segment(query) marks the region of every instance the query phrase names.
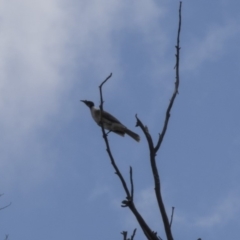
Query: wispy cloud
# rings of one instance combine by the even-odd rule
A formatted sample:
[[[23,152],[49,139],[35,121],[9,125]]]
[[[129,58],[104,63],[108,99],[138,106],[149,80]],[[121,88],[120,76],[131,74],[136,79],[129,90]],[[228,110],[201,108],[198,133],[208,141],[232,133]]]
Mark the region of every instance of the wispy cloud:
[[[202,217],[201,217],[196,221],[195,225],[202,227],[213,227],[216,225],[224,224],[225,223],[239,215],[240,209],[240,197],[235,195],[230,195],[220,202],[214,208],[209,215]]]
[[[81,1],[71,6],[72,3],[54,0],[44,0],[37,3],[26,0],[20,2],[15,0],[10,2],[6,1],[1,1],[0,52],[0,112],[1,116],[0,121],[1,164],[5,170],[0,176],[4,180],[12,178],[21,172],[25,177],[29,176],[24,172],[31,172],[33,176],[38,176],[33,172],[40,171],[39,175],[46,176],[44,172],[53,168],[49,160],[56,153],[39,140],[39,129],[45,129],[54,124],[53,118],[58,123],[68,115],[69,108],[63,113],[64,94],[67,94],[77,81],[84,86],[79,89],[79,95],[87,94],[91,96],[92,87],[95,83],[94,78],[86,76],[86,72],[93,75],[106,77],[110,70],[116,72],[119,77],[123,70],[120,63],[119,40],[126,29],[140,32],[142,37],[148,39],[158,23],[156,19],[165,12],[153,1],[144,1],[133,3],[123,2],[115,0],[110,3],[106,0],[102,1]],[[77,70],[66,80],[66,71]],[[34,157],[34,152],[38,153],[37,158]]]
[[[183,64],[183,70],[193,70],[199,67],[200,65],[209,61],[212,61],[217,59],[227,52],[229,47],[228,42],[239,33],[239,23],[234,21],[229,21],[222,25],[211,25],[207,31],[205,36],[203,38],[193,39],[188,44],[186,50],[182,56]]]
[[[1,6],[0,69],[1,67],[0,76],[0,103],[1,161],[0,163],[4,170],[0,175],[2,183],[10,179],[14,180],[18,179],[19,175],[29,183],[29,176],[32,180],[36,177],[51,169],[51,164],[47,156],[43,153],[45,148],[37,139],[35,135],[37,129],[48,123],[49,119],[59,110],[60,104],[59,99],[66,87],[64,79],[62,78],[60,70],[66,60],[64,46],[67,40],[66,28],[64,28],[65,15],[58,1],[52,0],[32,3],[34,2],[28,1],[2,1]]]
[[[77,63],[82,72],[91,69],[89,72],[95,76],[106,76],[112,70],[115,74],[115,79],[114,84],[124,71],[121,61],[123,55],[127,51],[126,46],[120,45],[123,44],[126,37],[126,33],[131,36],[131,33],[138,33],[145,42],[151,41],[150,45],[154,40],[158,47],[152,47],[146,48],[146,51],[156,52],[156,48],[159,48],[159,44],[163,48],[163,41],[157,41],[160,39],[164,39],[163,34],[156,33],[156,27],[161,33],[162,29],[159,26],[157,20],[164,15],[164,9],[157,5],[155,1],[145,1],[131,2],[114,0],[110,2],[107,0],[100,1],[95,0],[93,1],[81,1],[75,9],[70,9],[72,15],[74,19],[71,23],[70,30],[71,28],[72,45],[75,49]],[[86,83],[85,87],[94,84],[94,79],[89,84],[89,78],[84,78],[83,83]],[[138,41],[132,39],[126,38],[130,41]],[[156,40],[156,36],[160,36],[159,39]]]
[[[61,89],[63,86],[63,80],[60,75],[59,69],[63,64],[64,49],[63,49],[66,38],[66,33],[62,27],[64,16],[56,1],[52,0],[34,4],[28,1],[21,1],[5,2],[1,8],[1,27],[0,50],[1,78],[1,84],[0,88],[1,98],[0,102],[1,118],[1,125],[6,129],[11,129],[14,135],[21,132],[25,134],[37,125],[41,125],[47,116],[56,110],[58,97],[61,93]]]

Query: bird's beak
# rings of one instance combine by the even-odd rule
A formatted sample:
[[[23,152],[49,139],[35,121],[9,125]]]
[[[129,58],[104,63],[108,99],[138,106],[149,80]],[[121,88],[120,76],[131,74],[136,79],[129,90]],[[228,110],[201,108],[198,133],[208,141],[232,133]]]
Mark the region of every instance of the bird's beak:
[[[87,102],[89,101],[86,100],[79,100],[84,103],[86,103],[84,104],[88,106]]]

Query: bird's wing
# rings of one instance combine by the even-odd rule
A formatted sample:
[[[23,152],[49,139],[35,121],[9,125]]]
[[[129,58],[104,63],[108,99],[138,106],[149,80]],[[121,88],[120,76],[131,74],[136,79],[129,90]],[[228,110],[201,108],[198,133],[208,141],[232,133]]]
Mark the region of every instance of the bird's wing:
[[[121,122],[109,113],[105,111],[103,111],[103,113],[102,117],[106,119],[107,120],[112,121],[110,122],[122,124]]]

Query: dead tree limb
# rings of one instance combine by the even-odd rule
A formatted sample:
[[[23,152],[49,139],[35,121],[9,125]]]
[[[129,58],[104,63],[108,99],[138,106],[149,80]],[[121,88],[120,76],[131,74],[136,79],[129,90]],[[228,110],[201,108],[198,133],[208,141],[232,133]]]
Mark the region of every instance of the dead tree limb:
[[[149,148],[150,154],[150,160],[154,182],[155,188],[155,192],[160,212],[163,222],[166,235],[168,240],[173,240],[173,238],[171,228],[171,223],[168,218],[162,197],[161,190],[161,186],[159,174],[158,169],[156,163],[156,155],[161,146],[163,140],[167,129],[170,117],[170,113],[176,97],[178,93],[179,84],[180,80],[179,73],[180,49],[180,43],[181,21],[181,12],[182,2],[180,2],[179,9],[179,20],[177,37],[176,54],[176,63],[175,67],[176,71],[176,75],[175,88],[171,98],[166,112],[165,119],[162,131],[160,135],[157,143],[155,147],[154,146],[152,138],[147,128],[143,124],[140,119],[136,116],[137,121],[136,125],[140,127],[144,134],[147,140]]]
[[[122,200],[122,207],[129,207],[129,208],[132,212],[136,218],[144,233],[148,240],[158,240],[157,236],[155,236],[153,232],[143,218],[136,208],[134,203],[133,200],[133,194],[134,192],[132,176],[132,171],[130,168],[130,172],[131,192],[129,189],[126,182],[119,169],[112,154],[109,143],[107,135],[104,128],[102,124],[101,123],[101,127],[103,136],[106,146],[106,150],[109,156],[112,165],[114,169],[116,174],[119,178],[126,194],[126,200]],[[104,101],[103,98],[102,89],[103,85],[107,82],[107,80],[111,78],[112,74],[111,74],[100,84],[99,88],[100,92],[100,105],[99,107],[102,114],[103,110],[103,105]]]
[[[170,113],[175,100],[177,93],[178,95],[179,81],[180,83],[179,70],[180,52],[180,41],[181,23],[181,10],[182,2],[180,2],[179,11],[179,21],[177,38],[176,53],[176,63],[175,67],[176,71],[176,75],[175,88],[172,96],[168,107],[166,113],[165,119],[163,127],[161,134],[159,134],[159,138],[156,146],[154,150],[155,150],[156,153],[159,149],[161,145],[167,129],[170,117]]]
[[[167,215],[162,197],[161,191],[161,187],[160,178],[158,170],[156,163],[156,155],[161,146],[163,140],[167,129],[170,117],[170,113],[176,97],[178,93],[179,83],[180,80],[179,75],[180,46],[181,19],[181,12],[182,2],[180,2],[179,9],[179,19],[177,39],[176,52],[176,63],[175,67],[176,71],[176,75],[175,88],[171,98],[166,112],[164,124],[162,130],[160,135],[159,133],[159,138],[155,147],[151,136],[146,126],[144,126],[140,119],[136,116],[137,123],[136,126],[139,126],[143,132],[147,140],[149,148],[150,154],[150,160],[154,181],[155,189],[155,193],[160,212],[162,218],[167,240],[173,240],[171,229],[172,222],[173,216],[173,210],[172,214],[170,223]],[[135,216],[145,235],[149,240],[159,240],[157,233],[153,232],[142,217],[136,208],[133,200],[134,188],[133,180],[132,175],[132,169],[130,166],[130,178],[131,190],[129,190],[128,186],[117,165],[111,152],[111,151],[107,135],[104,129],[103,125],[101,125],[102,132],[103,136],[106,146],[106,150],[108,154],[116,174],[119,178],[126,194],[126,200],[122,200],[122,207],[129,207],[129,208]],[[99,85],[100,95],[100,110],[102,116],[103,108],[103,99],[102,88],[105,83],[111,78],[112,74],[111,74]],[[127,238],[127,232],[122,232],[124,240]],[[135,234],[134,231],[133,238]]]
[[[130,238],[127,238],[128,231],[127,233],[127,231],[123,231],[121,234],[123,235],[123,240],[134,240],[134,239],[136,232],[137,229],[134,229],[133,233]]]

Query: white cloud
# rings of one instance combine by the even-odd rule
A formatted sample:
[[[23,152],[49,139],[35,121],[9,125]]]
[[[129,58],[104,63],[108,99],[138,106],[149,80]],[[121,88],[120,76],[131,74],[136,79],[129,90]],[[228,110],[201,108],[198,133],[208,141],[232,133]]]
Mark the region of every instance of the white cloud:
[[[39,143],[35,134],[38,128],[48,123],[50,117],[54,115],[58,111],[60,104],[59,100],[63,92],[63,88],[66,87],[60,72],[61,67],[65,64],[66,59],[64,59],[65,53],[64,46],[67,40],[67,36],[64,22],[65,16],[57,1],[53,0],[36,2],[28,1],[13,1],[1,1],[0,50],[0,106],[1,158],[0,163],[3,171],[0,172],[1,182],[16,181],[21,175],[21,180],[26,179],[28,183],[32,182],[41,175],[45,177],[49,175],[47,173],[52,167],[52,163],[43,151],[47,149]]]
[[[164,9],[158,6],[155,1],[133,1],[133,2],[113,0],[113,1],[104,0],[100,2],[97,0],[90,1],[82,1],[75,6],[73,10],[69,8],[75,20],[71,22],[72,43],[77,50],[76,53],[82,60],[77,62],[80,68],[90,68],[98,77],[102,76],[106,77],[112,70],[116,79],[124,69],[121,68],[120,61],[121,56],[120,47],[120,42],[126,37],[124,33],[138,32],[141,34],[141,38],[144,38],[147,42],[150,39],[154,39],[154,33],[156,33],[156,26],[159,30],[157,19],[164,15]],[[93,82],[95,80],[83,79],[90,85],[89,81]],[[121,50],[125,51],[124,46]],[[162,34],[160,38],[163,38]]]
[[[1,20],[0,30],[1,34],[0,43],[0,128],[1,136],[0,141],[2,149],[1,154],[1,165],[5,171],[0,173],[0,177],[5,179],[12,178],[18,173],[31,170],[34,177],[34,172],[40,171],[39,175],[45,176],[44,172],[53,168],[49,161],[50,156],[55,155],[54,150],[47,148],[38,138],[38,131],[41,127],[45,128],[54,124],[50,120],[58,116],[57,122],[68,116],[67,112],[61,114],[64,101],[63,97],[74,85],[77,80],[84,86],[79,91],[79,95],[91,95],[92,87],[97,79],[91,79],[85,76],[86,69],[94,75],[106,77],[111,71],[116,72],[119,77],[122,71],[119,61],[117,37],[121,38],[125,28],[140,32],[143,37],[153,30],[148,27],[156,24],[156,18],[162,14],[154,1],[143,1],[130,4],[126,2],[105,0],[100,2],[96,0],[92,1],[81,1],[76,3],[72,2],[53,0],[34,2],[27,0],[20,1],[12,0],[10,1],[2,1],[0,10]],[[78,71],[66,80],[65,70],[69,71],[78,69]],[[32,160],[35,149],[38,154],[38,160]]]
[[[56,110],[58,97],[59,97],[63,83],[63,79],[61,79],[59,69],[63,63],[63,57],[64,53],[63,46],[66,40],[66,36],[62,26],[64,16],[57,4],[56,0],[35,3],[28,1],[5,1],[1,9],[1,32],[0,47],[1,81],[0,91],[1,97],[0,103],[1,119],[1,124],[6,129],[11,129],[14,134],[20,133],[25,134],[37,125],[41,125],[47,116]]]

